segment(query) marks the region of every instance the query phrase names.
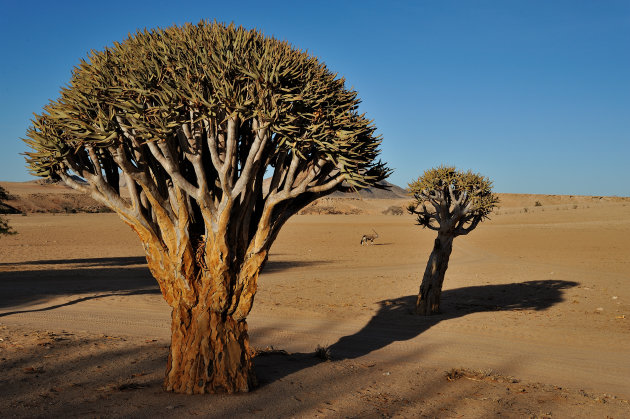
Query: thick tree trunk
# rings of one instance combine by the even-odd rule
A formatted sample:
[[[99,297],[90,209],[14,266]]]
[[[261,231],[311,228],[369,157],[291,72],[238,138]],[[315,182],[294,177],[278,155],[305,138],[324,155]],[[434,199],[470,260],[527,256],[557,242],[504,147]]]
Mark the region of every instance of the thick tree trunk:
[[[172,314],[172,336],[164,386],[167,391],[190,394],[211,393],[227,393],[246,392],[255,387],[256,381],[252,362],[246,323],[245,320],[238,321],[229,316],[211,311],[200,305],[192,308],[184,307],[174,307]]]
[[[440,300],[443,282],[448,265],[450,255],[452,251],[452,242],[454,237],[440,233],[435,240],[433,249],[426,267],[416,304],[416,312],[421,315],[429,315],[439,313]]]

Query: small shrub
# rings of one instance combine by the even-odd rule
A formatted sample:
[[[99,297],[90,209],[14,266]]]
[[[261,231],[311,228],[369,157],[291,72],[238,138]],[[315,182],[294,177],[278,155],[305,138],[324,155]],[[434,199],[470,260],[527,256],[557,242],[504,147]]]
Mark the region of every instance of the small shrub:
[[[400,216],[404,213],[403,209],[399,206],[394,205],[389,207],[383,211],[382,212],[383,215],[391,215]]]
[[[65,213],[77,213],[77,211],[75,207],[74,209],[71,205],[65,204],[61,206],[63,207],[62,208]]]
[[[445,376],[448,381],[454,381],[459,379],[465,376],[466,375],[464,370],[459,368],[453,368],[450,370],[445,372]]]
[[[527,213],[528,212],[528,208],[526,206],[523,210],[524,213]]]
[[[0,215],[0,236],[5,235],[12,235],[17,233],[8,225],[8,221],[3,218]]]
[[[540,201],[536,201],[535,204],[536,207],[538,207],[542,206],[542,203]]]
[[[260,357],[264,356],[275,355],[288,355],[290,354],[286,351],[281,349],[276,349],[272,346],[268,346],[265,348],[252,348],[251,351],[251,355]]]
[[[318,345],[315,352],[315,356],[320,359],[324,361],[328,361],[332,359],[331,356],[330,350],[328,346],[322,346]]]
[[[479,370],[463,368],[453,368],[450,370],[445,372],[445,376],[448,381],[455,381],[462,378],[465,378],[477,381],[484,381],[502,383],[518,383],[521,381],[511,376],[507,376],[496,373],[490,369],[483,370]]]
[[[358,215],[364,212],[360,209],[355,207],[347,208],[339,208],[335,206],[321,205],[312,205],[305,208],[298,213],[301,215]]]
[[[575,203],[573,206],[573,209],[577,209],[578,207],[577,203],[576,205]]]

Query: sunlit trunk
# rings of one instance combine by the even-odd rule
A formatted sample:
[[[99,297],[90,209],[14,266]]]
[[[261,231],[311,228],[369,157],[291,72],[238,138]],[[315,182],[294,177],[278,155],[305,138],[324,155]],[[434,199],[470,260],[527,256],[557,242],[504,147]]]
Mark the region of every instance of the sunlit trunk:
[[[443,283],[449,260],[452,249],[453,236],[439,233],[434,243],[433,249],[426,267],[416,304],[416,312],[421,315],[429,315],[439,313],[440,309],[440,301]]]
[[[209,246],[201,242],[196,258],[185,252],[174,258],[159,250],[157,245],[147,247],[147,259],[152,272],[158,281],[164,298],[172,308],[171,341],[164,384],[165,390],[187,394],[248,392],[256,386],[256,382],[249,343],[246,317],[250,312],[257,286],[258,276],[267,256],[267,250],[249,254],[243,263],[236,266],[226,263],[230,258],[226,256],[227,248],[222,246]]]

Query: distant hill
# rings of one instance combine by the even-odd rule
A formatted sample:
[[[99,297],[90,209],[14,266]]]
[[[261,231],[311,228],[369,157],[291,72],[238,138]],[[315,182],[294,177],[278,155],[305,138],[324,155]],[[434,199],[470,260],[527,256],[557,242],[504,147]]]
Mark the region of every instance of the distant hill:
[[[398,186],[383,180],[380,184],[387,186],[388,189],[381,189],[373,187],[364,189],[358,191],[358,195],[362,198],[371,199],[393,199],[410,198],[406,190]],[[346,193],[337,191],[330,195],[330,197],[339,198],[348,198],[357,197],[357,192],[348,192]]]
[[[73,189],[60,182],[50,182],[43,180],[25,182],[6,182],[0,181],[0,185],[6,189],[8,196],[0,206],[0,213],[64,213],[87,212],[109,212],[108,208],[94,200],[89,196]],[[412,199],[402,187],[386,182],[382,182],[390,189],[386,190],[371,188],[348,193],[336,192],[318,200],[299,213],[305,214],[379,214],[394,207],[405,208],[407,202]],[[498,212],[531,212],[534,208],[539,211],[558,210],[600,204],[617,204],[630,205],[630,197],[522,194],[498,193],[500,200]],[[124,197],[126,192],[123,187],[122,192]]]
[[[25,182],[0,182],[0,185],[4,187],[9,193],[10,197],[0,209],[1,212],[16,213],[65,213],[88,212],[92,213],[105,212],[111,212],[108,208],[94,200],[89,196],[73,189],[60,182],[52,182],[43,179]]]
[[[327,196],[329,198],[345,198],[354,199],[358,198],[375,199],[393,199],[410,198],[406,191],[402,188],[386,181],[380,183],[389,189],[380,189],[373,187],[360,190],[357,192],[341,192],[337,191]],[[268,178],[263,181],[263,193],[267,193],[270,184],[271,178]]]

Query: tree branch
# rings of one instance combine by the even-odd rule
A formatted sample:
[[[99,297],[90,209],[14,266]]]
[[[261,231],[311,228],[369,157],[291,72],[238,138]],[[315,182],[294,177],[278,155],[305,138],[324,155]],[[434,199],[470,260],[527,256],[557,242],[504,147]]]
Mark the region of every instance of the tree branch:
[[[251,146],[243,167],[241,174],[232,191],[232,197],[234,198],[243,192],[244,189],[251,184],[254,179],[252,177],[252,172],[255,167],[259,165],[268,140],[267,127],[258,129],[259,123],[255,118],[252,124],[253,124],[253,128],[256,132],[254,141]]]
[[[296,171],[299,165],[300,159],[298,155],[294,149],[291,162],[286,176],[284,185],[283,190],[288,195],[291,189],[292,189]]]
[[[345,174],[339,174],[331,179],[331,180],[324,184],[307,188],[306,191],[313,193],[321,193],[329,191],[333,189],[344,181],[346,176]]]
[[[217,173],[221,173],[221,169],[223,164],[220,158],[218,150],[217,139],[217,135],[216,130],[213,130],[210,123],[209,119],[204,119],[203,122],[206,131],[206,135],[208,140],[208,147],[210,154],[212,163]]]
[[[121,168],[125,172],[141,187],[150,202],[158,205],[166,211],[171,219],[173,216],[173,212],[167,199],[161,195],[156,184],[152,180],[152,178],[146,172],[135,167],[128,159],[125,153],[124,146],[121,142],[118,148],[111,147],[110,152],[116,162]]]
[[[156,141],[147,142],[148,147],[155,159],[159,162],[169,175],[173,181],[177,183],[188,195],[196,197],[198,196],[199,192],[198,188],[193,185],[182,176],[177,167],[175,160],[165,144],[160,144],[156,145],[155,143],[161,140]]]
[[[282,183],[284,176],[287,172],[287,168],[285,167],[284,162],[288,154],[288,150],[284,149],[276,156],[276,162],[273,175],[270,183],[268,192],[266,197],[268,197],[275,193],[277,189]]]
[[[465,235],[466,235],[473,230],[474,230],[479,223],[482,219],[482,217],[475,217],[471,220],[471,223],[468,227],[464,227],[464,224],[469,221],[470,221],[469,219],[465,219],[461,221],[459,225],[454,231],[456,236]]]
[[[233,186],[233,178],[236,172],[235,161],[235,156],[237,145],[238,133],[238,129],[237,125],[238,121],[238,116],[233,116],[228,119],[227,136],[225,154],[225,159],[221,168],[221,172],[223,175],[225,180],[228,181],[224,188],[228,194],[230,193]]]

